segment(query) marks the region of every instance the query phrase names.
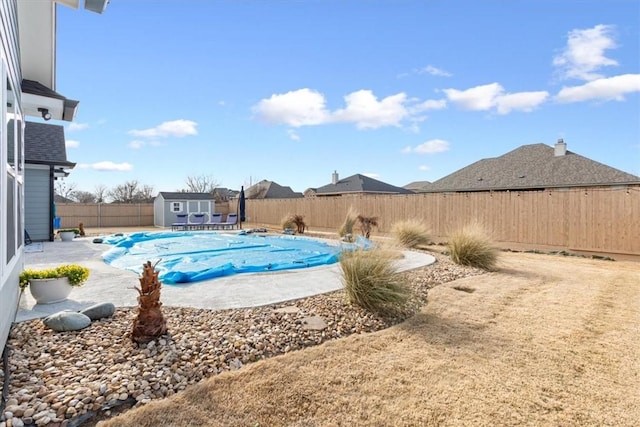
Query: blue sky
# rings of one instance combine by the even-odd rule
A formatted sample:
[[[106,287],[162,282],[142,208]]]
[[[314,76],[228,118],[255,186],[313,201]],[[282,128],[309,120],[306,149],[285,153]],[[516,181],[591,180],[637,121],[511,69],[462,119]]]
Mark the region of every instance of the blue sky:
[[[551,146],[562,137],[569,150],[616,168],[640,176],[640,4],[636,0],[582,1],[574,0],[366,1],[334,0],[280,1],[112,0],[103,16],[58,5],[57,52],[57,91],[81,102],[74,124],[65,124],[68,160],[78,163],[66,182],[91,193],[100,184],[111,187],[133,180],[162,192],[184,188],[187,176],[211,176],[223,187],[235,188],[265,179],[302,191],[330,183],[334,169],[343,177],[359,173],[399,186],[421,180],[434,181],[482,158],[498,156],[525,144],[544,143]]]

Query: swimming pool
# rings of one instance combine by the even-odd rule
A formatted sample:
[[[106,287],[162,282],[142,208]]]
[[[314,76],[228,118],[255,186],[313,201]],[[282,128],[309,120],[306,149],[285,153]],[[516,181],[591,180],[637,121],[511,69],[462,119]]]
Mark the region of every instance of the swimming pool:
[[[103,243],[112,244],[112,248],[102,254],[103,260],[111,266],[140,273],[143,265],[146,261],[157,262],[156,269],[162,282],[168,284],[190,283],[238,273],[252,273],[304,268],[336,263],[341,250],[352,250],[357,247],[368,248],[371,244],[367,239],[361,239],[354,244],[331,245],[320,240],[303,237],[286,235],[228,234],[209,231],[188,231],[186,232],[144,232],[125,235],[114,235],[103,238]]]

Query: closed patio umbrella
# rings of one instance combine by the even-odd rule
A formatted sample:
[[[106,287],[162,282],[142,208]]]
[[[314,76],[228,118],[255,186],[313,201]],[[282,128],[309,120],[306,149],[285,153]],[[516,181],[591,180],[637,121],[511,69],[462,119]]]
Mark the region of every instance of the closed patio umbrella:
[[[240,225],[246,220],[245,213],[245,197],[244,188],[242,185],[239,197],[239,213]]]

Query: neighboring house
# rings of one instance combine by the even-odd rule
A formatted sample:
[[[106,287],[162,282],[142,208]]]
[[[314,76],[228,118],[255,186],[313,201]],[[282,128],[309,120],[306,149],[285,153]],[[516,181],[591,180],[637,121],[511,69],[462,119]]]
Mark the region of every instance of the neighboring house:
[[[414,181],[402,187],[415,193],[417,193],[426,192],[432,183],[428,181]]]
[[[78,102],[70,100],[55,92],[56,38],[56,8],[58,3],[77,7],[79,0],[41,0],[37,1],[13,0],[3,0],[0,4],[0,59],[1,74],[4,80],[0,88],[0,114],[5,125],[0,128],[0,349],[4,349],[11,324],[15,318],[20,293],[18,277],[24,266],[24,229],[25,161],[24,157],[25,127],[24,120],[27,115],[39,119],[72,121]],[[106,8],[107,0],[85,0],[85,7],[100,13]]]
[[[54,191],[54,183],[57,178],[65,177],[70,173],[65,169],[72,169],[76,164],[67,161],[64,130],[63,126],[32,122],[25,122],[24,147],[25,155],[24,192],[24,208],[25,228],[33,241],[54,241],[55,198]]]
[[[245,199],[271,199],[294,198],[300,198],[304,197],[302,193],[293,191],[290,186],[282,186],[274,182],[266,180],[263,180],[245,190]]]
[[[413,191],[398,187],[392,185],[360,174],[353,175],[343,179],[339,179],[338,173],[334,171],[332,175],[332,183],[315,189],[309,189],[305,192],[305,196],[310,197],[339,196],[347,194],[414,194]]]
[[[542,143],[522,146],[499,157],[484,159],[474,163],[434,182],[428,187],[427,192],[462,192],[485,191],[527,190],[541,190],[553,188],[619,186],[640,184],[640,177],[624,172],[569,151],[564,140],[559,140],[553,148]]]
[[[239,196],[239,191],[233,190],[223,187],[218,187],[213,190],[214,199],[218,202],[226,202]]]
[[[206,220],[210,219],[210,214],[215,212],[215,198],[213,194],[209,193],[170,192],[159,192],[154,201],[154,225],[158,227],[169,227],[176,222],[177,214],[188,214],[203,213],[207,214]]]

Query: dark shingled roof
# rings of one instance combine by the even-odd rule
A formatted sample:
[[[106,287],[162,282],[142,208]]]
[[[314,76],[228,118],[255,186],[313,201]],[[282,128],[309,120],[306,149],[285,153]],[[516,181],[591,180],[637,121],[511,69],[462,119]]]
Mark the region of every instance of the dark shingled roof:
[[[26,121],[25,124],[25,133],[24,137],[25,143],[25,163],[52,165],[73,168],[76,164],[67,160],[64,130],[63,126]]]
[[[541,143],[522,146],[499,157],[484,159],[474,163],[434,182],[428,187],[427,192],[448,192],[537,189],[582,186],[603,186],[633,184],[640,184],[640,177],[613,168],[567,150],[565,155],[554,156],[554,148]]]
[[[273,181],[263,180],[245,190],[245,197],[248,199],[266,199],[289,198],[300,198],[304,197],[302,193],[295,192],[288,186],[281,186]]]
[[[423,192],[427,190],[430,186],[432,182],[426,181],[414,181],[402,187],[409,190],[410,190],[414,192]]]
[[[335,184],[329,184],[316,189],[316,195],[330,195],[350,193],[370,193],[393,194],[413,194],[413,192],[404,188],[391,185],[360,174],[357,174],[346,178],[341,179]]]
[[[214,198],[213,194],[209,193],[180,192],[159,192],[158,196],[162,195],[163,199],[168,200],[213,200]]]

